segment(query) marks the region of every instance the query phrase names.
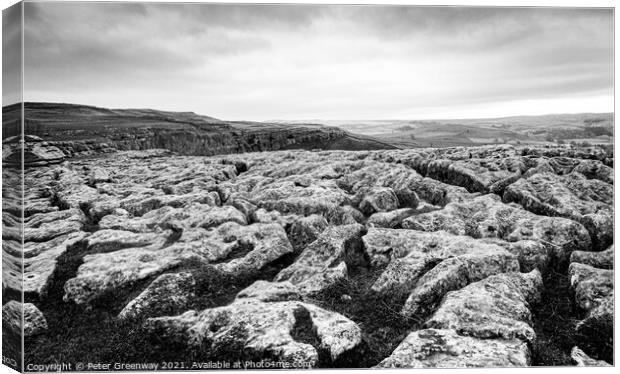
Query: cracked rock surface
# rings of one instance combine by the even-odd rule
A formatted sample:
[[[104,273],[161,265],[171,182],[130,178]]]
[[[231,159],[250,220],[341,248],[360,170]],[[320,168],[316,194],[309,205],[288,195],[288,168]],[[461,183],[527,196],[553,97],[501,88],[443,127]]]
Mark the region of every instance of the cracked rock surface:
[[[579,341],[558,351],[565,360],[591,366],[596,359],[612,363],[607,350],[613,343],[613,170],[611,161],[585,151],[502,146],[362,151],[280,151],[212,156],[181,156],[167,150],[89,152],[25,170],[23,210],[18,195],[3,189],[3,293],[10,301],[23,290],[31,323],[28,341],[37,353],[65,338],[61,351],[84,344],[78,338],[102,329],[115,336],[117,351],[105,351],[99,346],[88,347],[94,361],[129,355],[121,342],[132,342],[163,357],[168,351],[205,362],[216,358],[304,362],[314,367],[454,367],[538,365],[542,309],[554,300],[540,296],[558,274],[567,280],[564,287],[576,312],[561,316]],[[3,324],[14,330],[22,310],[12,300],[2,306],[11,312]],[[17,178],[8,170],[3,170],[3,178]],[[23,225],[25,242],[22,249],[19,234]],[[571,352],[577,344],[584,354]]]

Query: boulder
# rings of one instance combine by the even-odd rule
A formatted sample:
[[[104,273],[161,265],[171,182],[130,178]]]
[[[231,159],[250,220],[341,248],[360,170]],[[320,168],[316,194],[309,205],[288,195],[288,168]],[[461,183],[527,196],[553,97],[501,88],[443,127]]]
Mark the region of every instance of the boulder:
[[[452,330],[440,329],[423,329],[411,333],[395,350],[392,354],[381,362],[376,368],[454,368],[477,367],[519,367],[530,366],[531,356],[526,342],[516,339],[483,339],[475,337],[463,336]]]

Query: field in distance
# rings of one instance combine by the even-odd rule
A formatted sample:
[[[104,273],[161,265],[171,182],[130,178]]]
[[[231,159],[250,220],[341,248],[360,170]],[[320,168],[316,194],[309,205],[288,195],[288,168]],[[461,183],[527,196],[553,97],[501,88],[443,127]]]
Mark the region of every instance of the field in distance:
[[[348,131],[377,138],[402,148],[421,147],[471,146],[489,144],[545,144],[552,143],[567,144],[572,143],[578,145],[612,144],[614,127],[613,113],[584,113],[580,114],[557,114],[534,116],[520,116],[497,118],[433,120],[348,120],[314,121],[325,125],[336,126]]]

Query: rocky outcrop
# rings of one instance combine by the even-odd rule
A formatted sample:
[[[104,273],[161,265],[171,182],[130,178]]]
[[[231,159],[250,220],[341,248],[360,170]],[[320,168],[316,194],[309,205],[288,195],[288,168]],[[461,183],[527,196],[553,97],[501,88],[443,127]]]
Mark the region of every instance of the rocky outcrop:
[[[613,231],[610,220],[612,173],[594,159],[578,159],[562,155],[522,154],[523,147],[490,146],[465,148],[364,151],[286,151],[204,157],[176,155],[167,150],[119,151],[109,155],[74,149],[82,157],[24,171],[24,222],[20,194],[3,189],[3,266],[4,295],[11,299],[21,291],[45,312],[50,326],[59,326],[61,313],[80,311],[80,321],[112,312],[133,332],[144,323],[151,336],[144,344],[175,349],[177,343],[192,348],[179,351],[228,359],[237,354],[249,360],[306,360],[319,367],[342,365],[420,367],[539,364],[537,333],[546,322],[546,309],[536,303],[542,272],[549,291],[559,286],[570,259],[578,315],[576,338],[588,356],[609,361],[613,323],[612,248],[603,245]],[[534,211],[527,201],[537,201],[548,210]],[[20,246],[21,224],[26,235],[24,247]],[[569,322],[577,319],[573,314],[561,316]],[[553,343],[542,329],[542,340]],[[565,363],[570,353],[561,348]],[[44,334],[45,341],[58,339]]]
[[[351,134],[339,128],[317,124],[275,123],[235,121],[223,121],[189,112],[170,112],[147,109],[108,109],[82,105],[51,103],[25,103],[24,109],[27,113],[26,138],[41,143],[40,135],[47,140],[48,147],[54,147],[61,158],[104,154],[120,150],[167,149],[181,154],[205,156],[220,154],[298,149],[343,149],[347,150],[390,149],[396,148],[371,137]],[[18,119],[23,116],[20,108],[13,108],[4,115]]]
[[[228,357],[234,351],[242,353],[240,359],[249,359],[258,358],[291,363],[306,363],[314,367],[319,362],[319,350],[326,350],[332,360],[336,360],[344,353],[354,348],[361,343],[361,330],[355,323],[340,315],[309,304],[297,301],[290,301],[300,298],[299,294],[292,291],[290,286],[281,287],[277,283],[272,290],[268,284],[264,283],[259,286],[254,286],[231,304],[227,306],[199,311],[189,311],[178,316],[147,319],[145,330],[159,338],[185,344],[191,349],[209,352],[214,357]],[[295,326],[308,321],[316,335],[317,347],[295,339]]]
[[[364,246],[372,264],[376,266],[386,264],[386,268],[372,286],[372,290],[381,293],[407,293],[409,296],[401,312],[407,316],[422,314],[432,310],[448,291],[459,289],[470,283],[478,281],[494,274],[519,270],[519,264],[515,256],[499,246],[478,241],[466,236],[458,236],[443,232],[423,232],[412,230],[371,229],[363,238]]]
[[[27,135],[23,137],[16,136],[3,139],[3,152],[2,159],[4,164],[8,166],[18,167],[34,167],[62,163],[65,159],[65,154],[57,147],[37,136],[31,135]]]

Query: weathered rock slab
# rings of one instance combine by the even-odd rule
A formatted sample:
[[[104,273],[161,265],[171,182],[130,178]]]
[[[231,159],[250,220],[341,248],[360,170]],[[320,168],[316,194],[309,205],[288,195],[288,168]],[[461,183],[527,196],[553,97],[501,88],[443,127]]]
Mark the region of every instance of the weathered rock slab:
[[[536,335],[532,326],[530,304],[539,301],[542,284],[541,274],[537,269],[529,273],[508,273],[492,276],[480,281],[469,285],[460,290],[448,293],[439,307],[432,316],[424,325],[429,328],[450,329],[460,333],[458,334],[487,339],[519,339],[531,343],[535,340]]]
[[[459,335],[454,330],[436,329],[424,329],[410,333],[391,355],[380,363],[376,368],[454,368],[477,367],[522,367],[530,365],[530,353],[526,342],[516,339],[484,339]]]
[[[363,252],[360,239],[365,229],[361,224],[330,227],[323,231],[316,240],[305,248],[294,263],[283,270],[275,277],[275,281],[289,281],[301,289],[304,294],[319,292],[347,276],[349,265],[354,265],[363,261]]]
[[[249,296],[255,291],[245,292],[246,297],[239,298],[230,305],[201,311],[189,311],[179,316],[152,318],[145,323],[146,330],[162,339],[167,339],[185,344],[192,349],[211,352],[215,355],[234,349],[249,357],[271,358],[275,360],[293,363],[304,362],[314,366],[318,361],[318,348],[327,350],[333,360],[361,343],[361,330],[355,323],[340,315],[309,304],[295,301],[277,301],[265,302]],[[295,340],[294,329],[301,318],[309,319],[320,343],[318,347]],[[270,291],[271,296],[278,292]],[[289,294],[288,288],[284,293]]]
[[[177,314],[187,308],[195,296],[195,289],[196,283],[191,273],[183,272],[179,273],[164,274],[155,279],[143,292],[125,306],[118,316],[120,319],[129,320]]]

